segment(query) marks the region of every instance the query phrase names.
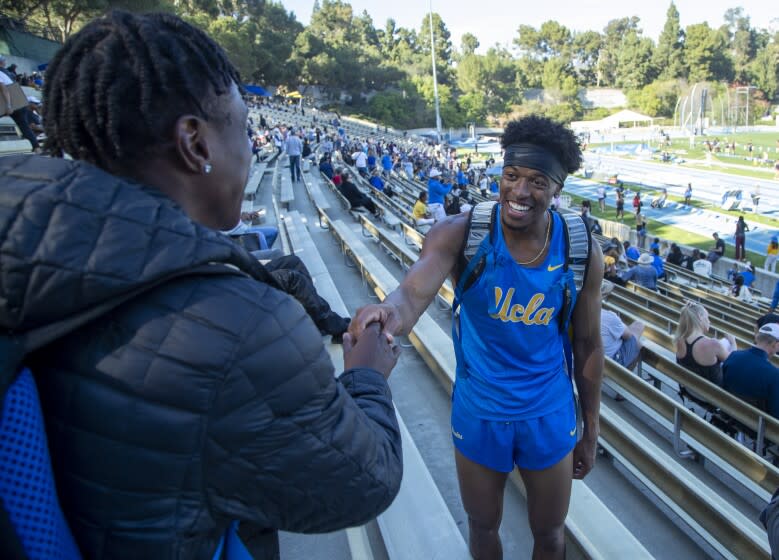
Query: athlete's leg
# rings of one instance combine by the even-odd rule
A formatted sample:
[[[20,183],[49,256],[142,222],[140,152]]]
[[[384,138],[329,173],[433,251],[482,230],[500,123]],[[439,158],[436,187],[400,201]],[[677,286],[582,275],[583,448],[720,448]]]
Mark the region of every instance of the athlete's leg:
[[[531,531],[534,537],[533,560],[551,559],[563,560],[565,555],[564,524],[570,500],[573,468],[571,452],[555,465],[543,470],[519,469],[527,491],[528,514]]]
[[[498,532],[502,518],[504,490],[508,473],[495,471],[466,458],[459,450],[455,449],[456,464],[461,496],[469,522],[469,546],[472,557],[477,560],[502,560],[502,547]]]

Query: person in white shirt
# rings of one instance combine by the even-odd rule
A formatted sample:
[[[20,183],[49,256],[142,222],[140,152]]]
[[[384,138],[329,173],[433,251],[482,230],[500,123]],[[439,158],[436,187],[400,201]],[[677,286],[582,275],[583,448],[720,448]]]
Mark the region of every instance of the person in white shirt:
[[[606,188],[602,185],[600,185],[597,190],[597,194],[599,206],[601,212],[605,212]]]
[[[10,116],[20,131],[23,137],[29,141],[33,151],[37,152],[39,149],[39,145],[36,134],[32,130],[30,126],[31,117],[29,108],[25,105],[16,110],[11,111],[11,95],[8,86],[14,84],[14,80],[5,68],[6,60],[4,56],[0,55],[0,99],[4,100],[6,111],[0,117],[5,116]]]
[[[604,350],[604,355],[613,359],[628,369],[633,370],[637,363],[641,353],[642,344],[641,339],[645,326],[642,321],[636,321],[626,326],[616,313],[601,307],[601,334]],[[601,286],[601,302],[605,301],[614,288],[615,284],[605,279]]]
[[[367,169],[367,156],[365,152],[361,151],[357,151],[351,155],[352,158],[355,162],[355,166],[360,175],[364,176],[368,176]]]

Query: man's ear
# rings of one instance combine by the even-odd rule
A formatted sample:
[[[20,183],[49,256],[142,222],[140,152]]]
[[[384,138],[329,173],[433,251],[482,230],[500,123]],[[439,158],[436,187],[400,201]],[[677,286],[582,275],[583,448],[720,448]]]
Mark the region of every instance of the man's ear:
[[[206,132],[206,123],[204,119],[193,115],[182,115],[176,122],[174,130],[174,148],[182,165],[189,171],[195,174],[203,174],[206,167],[210,160],[210,152]]]

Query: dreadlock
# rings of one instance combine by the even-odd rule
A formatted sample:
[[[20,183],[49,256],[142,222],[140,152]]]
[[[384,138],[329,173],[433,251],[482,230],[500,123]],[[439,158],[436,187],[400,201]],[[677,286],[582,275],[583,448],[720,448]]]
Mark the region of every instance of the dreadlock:
[[[116,169],[141,160],[143,156],[170,139],[172,127],[182,114],[193,114],[208,120],[208,109],[217,96],[228,93],[233,83],[240,87],[240,80],[237,72],[221,48],[203,32],[173,15],[160,13],[143,15],[114,11],[102,18],[92,21],[65,43],[49,65],[44,92],[44,118],[46,137],[46,151],[59,157],[65,153],[108,170]]]
[[[500,143],[504,149],[511,144],[524,143],[536,144],[545,148],[557,156],[560,162],[568,173],[574,173],[581,165],[581,150],[578,142],[572,131],[563,125],[548,118],[537,115],[530,115],[523,118],[509,122],[506,126]]]

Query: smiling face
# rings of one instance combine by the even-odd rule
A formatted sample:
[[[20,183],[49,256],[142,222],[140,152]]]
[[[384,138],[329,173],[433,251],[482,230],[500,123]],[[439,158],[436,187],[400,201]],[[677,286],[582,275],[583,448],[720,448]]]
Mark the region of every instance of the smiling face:
[[[553,198],[560,190],[560,186],[554,183],[541,171],[524,167],[514,166],[504,166],[500,182],[500,192],[501,214],[502,223],[511,230],[527,230],[535,228],[542,229],[545,225],[544,215],[550,205]]]

